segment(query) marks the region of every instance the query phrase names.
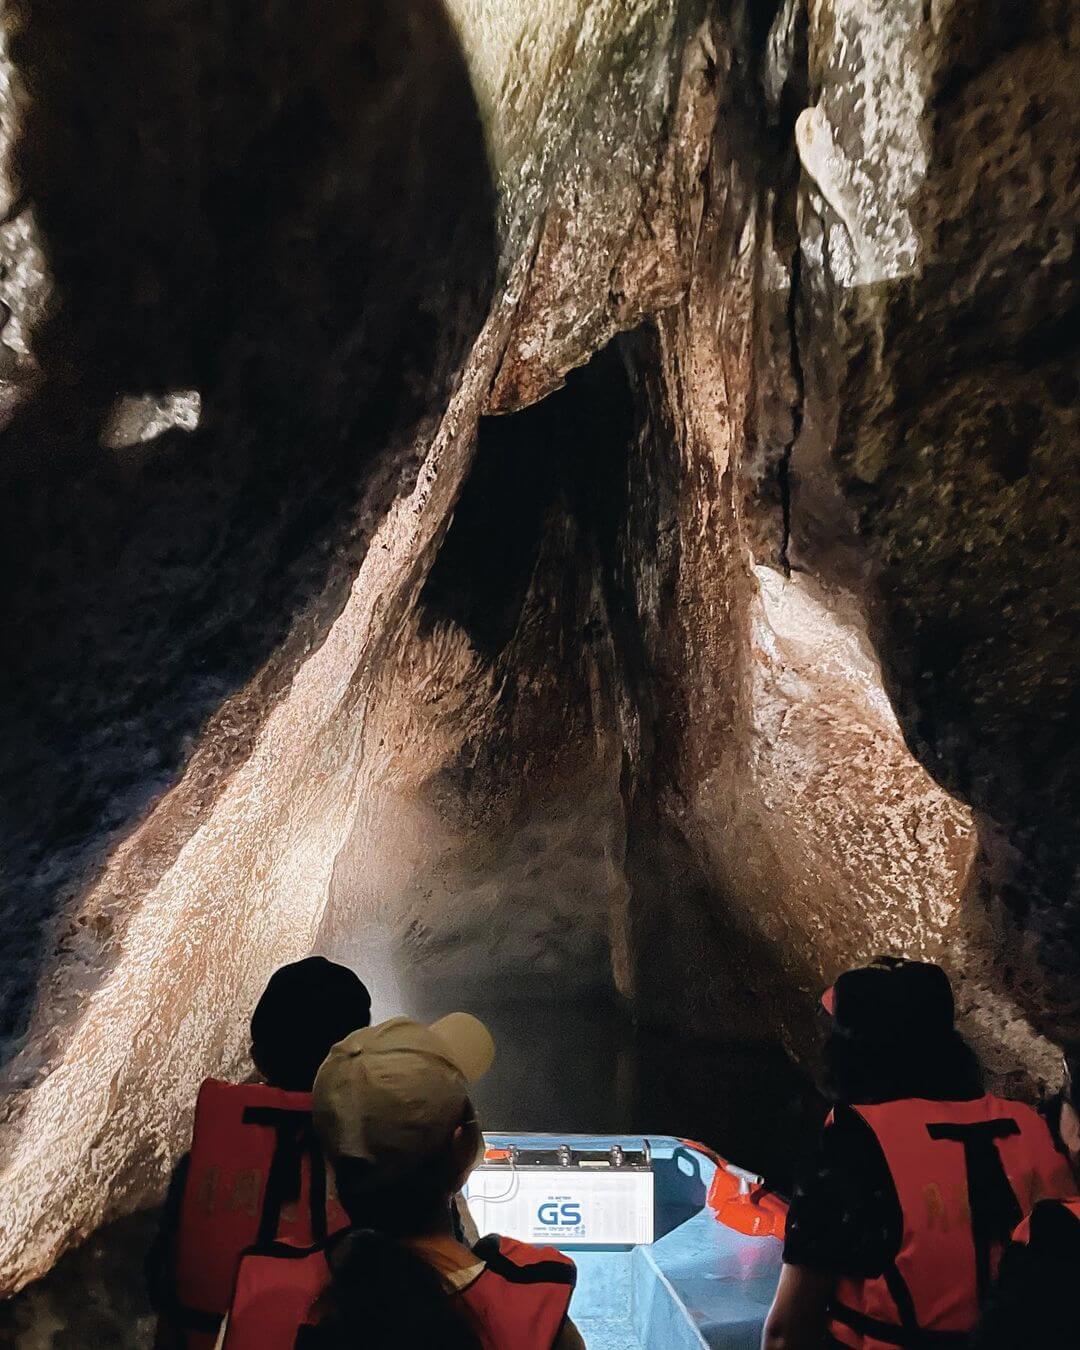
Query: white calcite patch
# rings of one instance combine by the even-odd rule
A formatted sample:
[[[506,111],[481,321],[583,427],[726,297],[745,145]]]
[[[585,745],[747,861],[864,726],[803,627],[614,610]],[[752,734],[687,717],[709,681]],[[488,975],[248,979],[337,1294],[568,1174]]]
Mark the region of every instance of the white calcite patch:
[[[972,814],[939,788],[910,754],[881,681],[880,670],[860,628],[851,597],[824,594],[811,579],[797,574],[787,580],[773,568],[755,567],[759,590],[751,615],[754,660],[754,774],[769,808],[785,815],[794,845],[790,856],[833,877],[856,957],[889,950],[940,956],[963,899],[976,844]]]
[[[930,73],[920,46],[924,6],[921,0],[815,0],[810,6],[811,37],[818,45],[822,87],[818,103],[799,114],[794,132],[798,151],[806,175],[842,226],[829,232],[829,268],[834,279],[842,286],[853,287],[910,275],[918,264],[918,236],[912,213],[917,193],[925,178],[928,160],[922,123]]]
[[[161,395],[126,396],[118,401],[110,411],[101,434],[102,445],[110,449],[122,449],[155,440],[171,428],[192,432],[198,427],[201,410],[201,397],[198,391],[187,390]]]

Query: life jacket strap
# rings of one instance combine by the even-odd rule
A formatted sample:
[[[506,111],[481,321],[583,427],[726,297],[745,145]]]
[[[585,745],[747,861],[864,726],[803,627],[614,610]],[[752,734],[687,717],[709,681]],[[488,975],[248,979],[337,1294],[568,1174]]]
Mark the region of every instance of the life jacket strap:
[[[893,1261],[882,1271],[882,1278],[896,1307],[899,1320],[896,1324],[877,1319],[841,1303],[833,1304],[832,1317],[856,1332],[895,1345],[929,1350],[933,1347],[967,1346],[967,1334],[925,1330],[919,1326],[914,1301],[909,1288],[897,1265]]]
[[[1020,1205],[1004,1168],[996,1141],[1021,1134],[1016,1119],[1007,1117],[965,1124],[928,1123],[926,1128],[931,1138],[959,1143],[963,1149],[976,1262],[976,1298],[981,1307],[993,1281],[995,1253],[999,1254],[1010,1234],[1023,1217]]]
[[[907,1284],[897,1265],[893,1262],[883,1270],[883,1279],[897,1309],[900,1324],[903,1330],[910,1334],[917,1334],[920,1330],[913,1297]]]
[[[968,1333],[925,1330],[917,1327],[906,1327],[896,1323],[885,1322],[842,1304],[836,1303],[831,1306],[830,1317],[858,1334],[909,1350],[963,1350],[969,1342]]]
[[[283,1207],[299,1197],[302,1183],[303,1161],[306,1155],[309,1165],[309,1195],[311,1234],[314,1246],[325,1244],[327,1236],[326,1200],[326,1165],[310,1113],[277,1107],[249,1106],[243,1110],[242,1123],[265,1126],[275,1130],[276,1142],[266,1182],[258,1228],[254,1246],[264,1250],[276,1241]]]
[[[560,1284],[574,1286],[576,1282],[576,1268],[571,1262],[553,1261],[540,1261],[519,1265],[503,1254],[500,1248],[497,1235],[488,1235],[476,1243],[472,1249],[475,1255],[483,1261],[492,1273],[509,1282],[519,1284]]]

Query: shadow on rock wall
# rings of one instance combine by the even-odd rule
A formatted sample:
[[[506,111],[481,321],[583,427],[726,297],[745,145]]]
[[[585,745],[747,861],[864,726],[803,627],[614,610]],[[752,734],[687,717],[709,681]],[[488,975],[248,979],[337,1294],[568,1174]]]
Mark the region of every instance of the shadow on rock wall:
[[[162,871],[198,821],[303,655],[318,643],[339,610],[373,524],[417,472],[406,443],[425,417],[443,411],[451,381],[489,297],[495,256],[492,197],[478,116],[455,35],[439,2],[209,6],[170,0],[94,4],[21,0],[7,17],[20,121],[11,157],[19,197],[9,216],[30,228],[5,232],[7,305],[30,331],[14,413],[4,434],[1,520],[8,652],[3,671],[0,775],[12,793],[3,810],[5,978],[0,1010],[0,1038],[20,1031],[49,941],[50,922],[115,839],[175,780],[197,732],[216,747],[216,764],[145,864]],[[109,433],[118,397],[197,391],[202,406],[196,430],[136,426],[124,445]],[[50,297],[18,291],[34,230],[53,286]],[[223,719],[216,710],[246,685]]]

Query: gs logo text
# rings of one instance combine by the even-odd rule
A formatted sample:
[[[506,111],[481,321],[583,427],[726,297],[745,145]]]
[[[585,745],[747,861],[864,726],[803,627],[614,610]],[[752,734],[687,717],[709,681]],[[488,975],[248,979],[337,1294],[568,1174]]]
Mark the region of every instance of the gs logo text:
[[[575,1226],[582,1223],[581,1207],[579,1202],[567,1201],[558,1202],[550,1201],[540,1205],[538,1212],[538,1222],[545,1226]]]

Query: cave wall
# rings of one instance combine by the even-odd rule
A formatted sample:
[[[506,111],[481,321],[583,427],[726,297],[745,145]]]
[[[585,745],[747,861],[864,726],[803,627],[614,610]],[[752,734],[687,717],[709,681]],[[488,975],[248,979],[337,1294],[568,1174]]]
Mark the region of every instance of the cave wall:
[[[422,4],[393,18],[323,7],[317,51],[295,20],[276,10],[172,37],[183,7],[109,7],[91,20],[78,6],[7,7],[9,231],[3,271],[16,359],[4,437],[5,626],[13,656],[4,666],[5,900],[8,967],[0,1029],[8,1053],[19,1046],[40,968],[57,942],[85,963],[96,945],[105,961],[122,939],[125,906],[107,899],[55,924],[113,849],[188,768],[184,792],[139,850],[137,892],[160,878],[251,748],[274,703],[342,608],[359,562],[390,503],[417,480],[417,436],[430,436],[430,396],[443,403],[489,302],[494,264],[493,198],[476,109],[452,29],[439,7]],[[199,413],[151,438],[158,401],[183,390],[199,397]],[[130,443],[114,444],[134,395],[154,407]],[[375,182],[394,205],[371,209]]]
[[[993,1069],[1013,1084],[1054,1074],[1054,1054],[1032,1029],[1071,1033],[1078,945],[1072,902],[1075,737],[1067,730],[1078,591],[1069,563],[1073,484],[1047,468],[1070,463],[1067,369],[1074,367],[1075,113],[1064,106],[1079,69],[1076,18],[1066,7],[893,6],[853,2],[778,6],[768,30],[741,30],[713,145],[707,206],[686,298],[658,322],[664,385],[656,394],[680,451],[670,508],[675,536],[656,557],[672,589],[659,605],[655,576],[639,586],[661,618],[646,669],[669,808],[666,812],[701,919],[689,950],[723,950],[716,917],[728,913],[775,987],[814,994],[823,973],[887,947],[940,958],[957,979],[965,1024]],[[642,970],[666,923],[675,873],[670,854],[632,913],[644,929]],[[807,1043],[809,998],[776,1014],[794,1045]],[[714,1026],[725,1020],[713,961],[700,996]],[[668,974],[681,999],[678,958]]]
[[[622,756],[613,718],[614,658],[607,626],[610,569],[627,489],[628,448],[635,407],[627,373],[618,352],[611,346],[580,370],[571,371],[563,388],[521,413],[481,418],[473,466],[394,662],[389,664],[367,723],[386,763],[357,818],[352,837],[339,856],[322,938],[328,949],[363,963],[370,944],[399,947],[393,980],[421,1000],[566,999],[610,991],[609,909],[624,888],[624,814],[618,790]]]
[[[363,760],[365,723],[381,673],[390,667],[472,454],[475,428],[530,283],[549,197],[575,190],[582,215],[606,222],[607,250],[574,257],[599,329],[617,326],[603,278],[614,255],[648,273],[634,302],[649,310],[668,276],[655,239],[637,236],[642,192],[681,215],[671,118],[684,113],[683,54],[701,18],[695,5],[596,6],[586,34],[575,21],[491,7],[449,15],[436,3],[326,11],[314,26],[274,6],[203,31],[181,3],[139,9],[119,1],[93,19],[79,7],[10,6],[6,16],[10,201],[4,298],[13,326],[5,440],[12,528],[6,535],[16,658],[8,667],[5,785],[22,786],[7,812],[14,863],[5,895],[6,951],[19,984],[11,1007],[1,1136],[4,1193],[13,1199],[0,1243],[0,1290],[16,1289],[106,1217],[155,1195],[182,1139],[195,1087],[205,1071],[232,1070],[243,1054],[246,1010],[271,968],[316,943],[336,862],[381,762]],[[484,141],[456,42],[472,18],[475,58],[508,77],[488,87]],[[168,395],[201,394],[198,429],[189,397],[177,425],[148,440]],[[191,165],[186,221],[174,213],[172,159]],[[112,170],[88,185],[88,145],[100,143]],[[563,369],[589,352],[566,320]],[[493,221],[501,228],[499,280],[478,338],[495,259]],[[605,144],[619,147],[608,179],[596,170]],[[114,72],[99,108],[94,97],[102,70]],[[176,243],[190,238],[205,253],[192,261]],[[113,229],[121,202],[134,216]]]
[[[959,980],[963,1016],[1003,1083],[1046,1076],[1053,1057],[1037,1033],[1072,1026],[1075,738],[1068,735],[1075,659],[1070,394],[1073,289],[1076,20],[1067,7],[825,0],[715,9],[693,0],[355,5],[301,25],[277,4],[207,25],[181,1],[95,12],[23,1],[6,9],[8,213],[0,226],[9,622],[19,640],[5,676],[4,782],[21,788],[4,815],[13,867],[3,903],[9,987],[0,1187],[13,1199],[0,1243],[0,1291],[18,1288],[104,1219],[155,1196],[180,1143],[198,1079],[241,1064],[246,1010],[273,965],[316,947],[376,969],[391,1003],[399,976],[481,997],[617,988],[643,1021],[712,1037],[773,1038],[806,1053],[820,985],[848,962],[897,947],[944,960]]]
[[[1001,967],[1030,1013],[1056,1034],[1075,1034],[1077,746],[1072,706],[1077,654],[1075,455],[1077,115],[1074,97],[1080,34],[1075,6],[1052,4],[890,6],[875,23],[861,24],[862,6],[811,6],[810,37],[814,108],[801,116],[797,137],[803,164],[799,347],[815,355],[805,366],[807,412],[837,429],[827,477],[843,510],[804,519],[796,490],[792,513],[799,557],[829,578],[838,574],[836,552],[822,536],[857,537],[872,637],[909,744],[939,782],[975,807],[994,872]],[[799,483],[821,477],[816,449],[796,441],[791,467]],[[875,71],[873,81],[851,79],[854,69]]]
[[[1018,22],[1003,10],[977,21],[965,7],[785,6],[765,26],[738,12],[712,25],[685,63],[685,79],[718,119],[705,150],[690,116],[675,162],[699,166],[678,238],[693,240],[689,280],[622,349],[639,399],[622,554],[601,568],[614,685],[596,709],[598,758],[609,761],[614,711],[627,854],[623,877],[609,887],[616,980],[640,1016],[726,1034],[753,1034],[764,997],[789,1044],[804,1051],[814,1036],[810,1008],[824,975],[884,948],[942,959],[957,979],[965,1024],[1001,1081],[1023,1086],[1053,1073],[1053,1053],[1032,1029],[1067,1030],[1076,948],[1061,890],[1071,875],[1067,781],[1072,743],[1052,705],[1000,692],[1001,725],[988,718],[988,698],[940,668],[960,651],[971,672],[993,660],[1012,673],[1035,664],[1064,699],[1077,590],[1051,547],[1066,528],[1069,491],[1036,474],[1004,507],[980,479],[971,427],[997,421],[1022,441],[1036,428],[1016,390],[986,407],[984,362],[1003,340],[991,318],[1002,294],[1040,258],[1025,329],[1006,316],[1006,342],[1054,353],[1057,401],[1047,424],[1061,427],[1069,311],[1067,221],[1071,208],[1051,94],[1041,101],[1030,86],[1037,68],[1075,74],[1075,42],[1059,9]],[[488,406],[511,410],[580,354],[548,312],[582,270],[574,252],[592,222],[549,211],[518,321],[528,344],[511,339]],[[521,741],[483,718],[471,742],[488,737],[499,751],[469,788],[468,836],[503,836],[516,822],[490,806],[503,760],[516,767]],[[924,399],[959,422],[952,445],[909,454],[905,399]],[[534,669],[527,648],[512,656],[517,669],[573,684],[571,666],[545,646]],[[965,193],[986,178],[995,228],[951,182],[961,168]],[[529,733],[529,793],[566,773],[538,762]],[[993,774],[1005,797],[949,764],[955,754]],[[975,312],[956,301],[966,288],[992,282],[993,299]],[[1034,800],[1022,800],[1019,752],[1042,783]],[[1041,138],[1050,143],[1032,182],[1017,177]],[[1054,614],[1055,633],[1045,644],[1029,627],[1034,613]],[[1008,572],[1007,594],[982,590],[987,566]],[[944,363],[936,345],[945,318],[959,336]],[[598,341],[595,315],[579,316],[574,339]],[[940,260],[933,240],[971,222]],[[626,329],[641,317],[633,307],[611,316]],[[882,501],[872,507],[868,480],[881,478]],[[1011,164],[1013,194],[996,185]],[[1005,637],[1021,610],[1028,628]],[[1000,122],[1001,87],[1013,112]]]

